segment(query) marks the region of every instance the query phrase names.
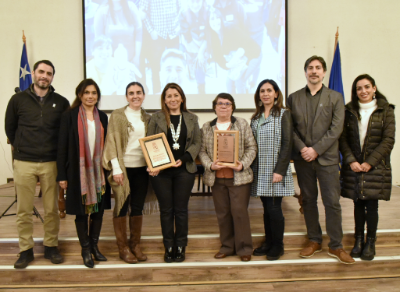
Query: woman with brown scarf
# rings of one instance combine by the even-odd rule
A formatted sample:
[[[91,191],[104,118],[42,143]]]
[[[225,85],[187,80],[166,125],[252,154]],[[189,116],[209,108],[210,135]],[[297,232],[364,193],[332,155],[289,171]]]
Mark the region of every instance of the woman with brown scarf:
[[[150,115],[145,112],[141,106],[145,98],[145,92],[143,86],[138,82],[130,82],[126,88],[126,98],[128,105],[122,108],[116,110],[111,114],[110,121],[103,159],[103,165],[106,169],[111,171],[108,179],[111,185],[115,198],[115,202],[113,223],[118,245],[120,258],[127,263],[134,263],[147,260],[147,256],[142,253],[140,246],[140,241],[143,217],[143,210],[147,199],[146,211],[152,211],[151,209],[157,206],[154,198],[147,196],[149,180],[149,176],[146,170],[146,163],[138,140],[146,136],[148,123],[150,119]],[[130,208],[129,220],[130,234],[130,239],[128,242],[126,231],[126,216]]]
[[[107,131],[108,119],[105,113],[96,108],[101,96],[100,90],[96,82],[91,79],[85,79],[76,87],[76,97],[70,109],[62,115],[61,120],[57,160],[57,168],[58,172],[57,179],[61,188],[66,189],[66,214],[76,215],[75,222],[78,236],[82,249],[82,256],[84,265],[90,268],[94,267],[92,255],[96,261],[107,261],[98,248],[98,243],[102,224],[104,209],[111,209],[110,190],[107,186],[103,169],[101,165],[101,158],[103,154],[104,142]]]

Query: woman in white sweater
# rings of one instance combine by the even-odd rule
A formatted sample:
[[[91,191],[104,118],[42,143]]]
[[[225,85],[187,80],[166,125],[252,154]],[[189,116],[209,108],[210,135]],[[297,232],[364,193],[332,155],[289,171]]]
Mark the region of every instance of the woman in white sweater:
[[[103,167],[111,171],[108,178],[115,196],[114,218],[113,219],[114,226],[120,258],[128,263],[134,263],[147,260],[147,256],[142,253],[140,246],[140,242],[142,223],[142,213],[146,197],[148,186],[148,174],[146,170],[147,166],[138,139],[146,136],[148,122],[151,117],[141,107],[145,97],[145,92],[143,86],[137,82],[130,82],[126,88],[126,97],[128,105],[112,112],[109,122],[109,130],[106,140],[105,149],[103,159]],[[126,231],[126,216],[130,208],[129,224],[130,228],[130,239],[128,242]]]
[[[346,106],[344,129],[340,139],[340,148],[343,158],[343,163],[341,171],[342,196],[354,200],[355,238],[355,243],[350,256],[364,260],[372,260],[375,255],[375,244],[378,225],[378,200],[390,200],[392,185],[392,179],[390,155],[394,145],[395,135],[395,124],[394,107],[378,89],[373,78],[366,73],[357,77],[353,83],[351,101]],[[364,238],[365,222],[367,226],[366,241]]]

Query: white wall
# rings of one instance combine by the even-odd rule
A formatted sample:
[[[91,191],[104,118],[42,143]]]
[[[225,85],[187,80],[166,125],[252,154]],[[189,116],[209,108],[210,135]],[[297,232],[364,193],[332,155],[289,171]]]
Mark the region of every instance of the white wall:
[[[316,54],[324,57],[329,68],[333,58],[334,36],[339,25],[343,78],[346,100],[349,101],[351,84],[355,77],[363,73],[370,73],[375,79],[379,88],[389,99],[391,103],[397,104],[396,83],[400,75],[400,36],[399,32],[400,22],[398,15],[400,8],[400,0],[288,0],[288,93],[292,92],[304,86],[305,80],[303,68],[304,62],[309,56]],[[6,183],[6,178],[12,177],[10,147],[6,143],[6,137],[4,131],[4,113],[9,99],[18,85],[19,66],[22,49],[22,29],[27,37],[28,58],[31,66],[39,59],[50,59],[57,69],[53,84],[57,91],[72,101],[74,97],[74,89],[83,77],[83,49],[82,0],[22,0],[4,1],[0,2],[0,34],[2,41],[0,48],[0,62],[1,66],[0,91],[0,184]],[[393,184],[400,184],[400,166],[395,163],[400,157],[400,151],[396,147],[392,154]],[[214,115],[210,113],[199,114],[201,124],[212,119]],[[249,118],[251,113],[238,113],[237,116]],[[328,70],[325,84],[327,85],[330,71]]]

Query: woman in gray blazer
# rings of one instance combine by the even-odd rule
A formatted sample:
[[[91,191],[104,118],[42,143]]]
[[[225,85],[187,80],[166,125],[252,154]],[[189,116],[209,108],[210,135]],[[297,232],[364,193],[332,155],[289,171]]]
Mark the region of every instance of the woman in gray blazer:
[[[178,84],[172,83],[168,83],[165,87],[161,95],[161,106],[162,110],[152,115],[148,128],[147,137],[159,133],[165,133],[172,152],[176,161],[176,165],[171,168],[160,171],[150,172],[150,179],[158,200],[160,208],[160,216],[163,238],[165,249],[164,261],[168,263],[173,261],[177,262],[181,262],[185,260],[185,248],[187,244],[188,228],[188,204],[195,177],[196,168],[195,159],[200,151],[201,141],[200,131],[197,116],[189,112],[186,107],[186,98],[184,92]]]

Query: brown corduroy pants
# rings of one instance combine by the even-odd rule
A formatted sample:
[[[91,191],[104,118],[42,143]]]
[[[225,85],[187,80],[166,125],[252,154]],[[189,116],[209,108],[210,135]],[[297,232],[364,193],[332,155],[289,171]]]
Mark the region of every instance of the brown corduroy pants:
[[[248,207],[250,196],[250,184],[234,186],[233,179],[216,178],[214,186],[212,188],[212,194],[220,231],[220,237],[221,245],[220,252],[229,255],[236,254],[240,256],[251,255],[253,250],[250,221],[248,213]]]

